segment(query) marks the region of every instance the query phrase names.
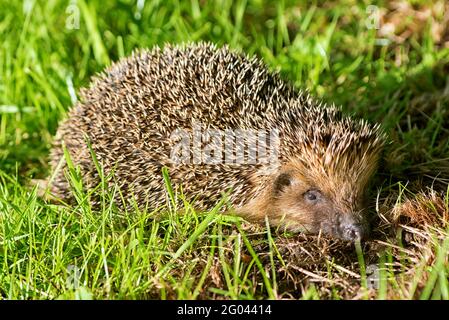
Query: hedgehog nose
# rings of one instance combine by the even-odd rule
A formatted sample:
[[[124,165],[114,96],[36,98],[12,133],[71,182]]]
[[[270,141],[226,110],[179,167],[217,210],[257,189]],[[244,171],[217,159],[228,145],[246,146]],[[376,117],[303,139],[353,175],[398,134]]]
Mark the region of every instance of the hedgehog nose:
[[[363,239],[364,234],[362,225],[356,224],[347,224],[349,225],[345,225],[341,226],[341,234],[343,238],[343,239],[351,241],[359,241]]]
[[[349,215],[345,215],[340,217],[339,222],[339,231],[340,237],[346,240],[351,241],[363,240],[366,236],[367,230],[367,226],[362,222],[355,219]]]

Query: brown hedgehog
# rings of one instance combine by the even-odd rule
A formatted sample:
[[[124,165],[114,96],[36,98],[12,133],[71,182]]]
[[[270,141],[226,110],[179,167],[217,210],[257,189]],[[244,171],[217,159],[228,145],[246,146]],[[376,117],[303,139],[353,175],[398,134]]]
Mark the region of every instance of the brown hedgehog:
[[[227,192],[234,212],[253,221],[264,222],[266,216],[272,225],[309,233],[322,233],[349,240],[361,239],[367,232],[367,214],[364,205],[365,192],[370,178],[376,169],[380,152],[387,139],[378,126],[343,115],[339,108],[320,104],[305,92],[297,90],[273,73],[259,60],[231,50],[227,47],[218,48],[213,44],[198,43],[179,46],[170,46],[137,52],[113,65],[93,80],[90,87],[81,91],[81,101],[70,111],[68,119],[60,126],[51,155],[51,166],[57,171],[51,185],[52,193],[67,200],[71,198],[70,186],[64,173],[66,169],[63,145],[67,148],[73,163],[79,166],[85,189],[92,190],[100,181],[88,144],[107,175],[112,173],[116,185],[120,187],[126,203],[117,200],[118,205],[132,208],[131,203],[156,208],[166,203],[166,193],[160,170],[167,166],[173,185],[182,186],[184,195],[199,208],[210,208]]]

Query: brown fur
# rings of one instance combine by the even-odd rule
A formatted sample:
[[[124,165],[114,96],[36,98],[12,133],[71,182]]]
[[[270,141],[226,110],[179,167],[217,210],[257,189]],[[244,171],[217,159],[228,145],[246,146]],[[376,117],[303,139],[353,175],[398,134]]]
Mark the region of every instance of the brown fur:
[[[362,223],[363,217],[362,199],[369,180],[376,168],[379,153],[386,139],[377,125],[373,126],[362,120],[355,120],[342,114],[338,107],[322,105],[306,93],[295,89],[280,78],[278,74],[269,72],[261,61],[233,51],[226,47],[218,48],[210,44],[200,43],[183,46],[167,46],[163,49],[143,50],[115,64],[94,80],[90,88],[81,91],[81,101],[70,111],[68,119],[60,126],[51,157],[52,168],[63,160],[63,142],[67,148],[74,164],[80,166],[85,188],[90,190],[98,184],[99,178],[85,141],[86,136],[106,174],[113,172],[115,180],[124,192],[126,203],[117,202],[120,206],[127,207],[133,199],[141,206],[159,207],[166,202],[161,173],[162,166],[168,167],[174,186],[182,185],[187,200],[196,199],[195,206],[207,209],[218,200],[222,192],[232,190],[229,198],[238,213],[256,221],[264,221],[266,215],[273,225],[280,225],[296,231],[323,232],[336,235],[335,226],[345,219]],[[235,130],[279,130],[280,144],[277,163],[232,164],[222,163],[211,164],[173,163],[169,156],[175,142],[170,135],[177,129],[185,129],[193,141],[195,123],[206,129]],[[53,193],[67,199],[72,196],[63,170],[57,173],[52,188]],[[253,146],[255,142],[238,133],[235,141]],[[200,153],[193,145],[189,155],[194,157]]]

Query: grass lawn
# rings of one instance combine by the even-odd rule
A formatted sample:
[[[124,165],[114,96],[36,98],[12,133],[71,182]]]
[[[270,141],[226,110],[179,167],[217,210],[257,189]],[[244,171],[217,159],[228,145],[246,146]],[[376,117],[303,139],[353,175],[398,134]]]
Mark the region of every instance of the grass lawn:
[[[171,0],[63,1],[0,1],[0,210],[0,298],[11,299],[319,299],[449,299],[449,188],[449,5],[443,0],[429,1],[292,1],[237,0],[233,1]],[[308,88],[315,97],[343,106],[345,111],[381,124],[391,139],[370,193],[370,209],[375,216],[372,239],[359,245],[319,237],[285,233],[262,226],[254,226],[237,217],[217,214],[224,202],[207,212],[198,212],[193,204],[185,203],[184,214],[179,214],[175,204],[182,195],[173,191],[168,175],[160,175],[168,191],[166,208],[119,212],[109,200],[114,190],[105,190],[101,208],[93,209],[88,193],[79,190],[76,205],[55,205],[40,199],[30,179],[43,179],[49,174],[48,155],[59,122],[78,97],[79,89],[88,85],[92,75],[138,48],[200,40],[229,45],[261,58],[299,88]]]

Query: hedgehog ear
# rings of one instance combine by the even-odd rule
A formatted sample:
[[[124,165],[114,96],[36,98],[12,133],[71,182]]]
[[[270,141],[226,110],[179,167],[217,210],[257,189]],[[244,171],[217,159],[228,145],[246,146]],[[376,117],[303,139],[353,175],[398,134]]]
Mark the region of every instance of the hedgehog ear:
[[[276,195],[280,194],[285,188],[292,184],[292,178],[291,174],[283,172],[284,173],[279,174],[275,180],[273,188],[273,190],[275,194]]]

